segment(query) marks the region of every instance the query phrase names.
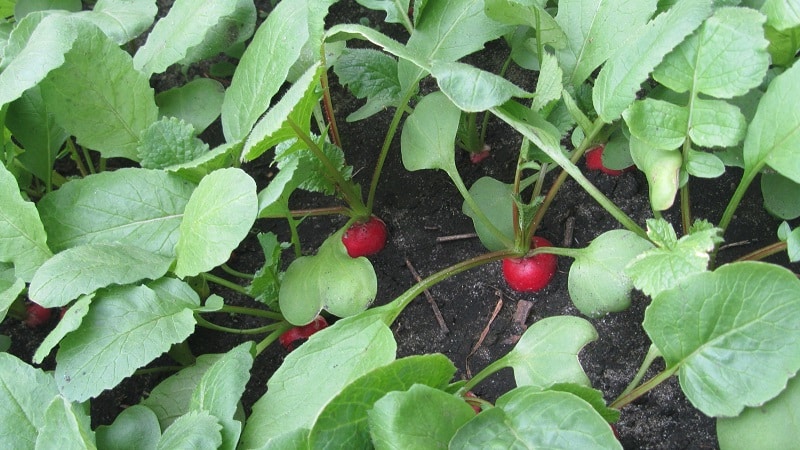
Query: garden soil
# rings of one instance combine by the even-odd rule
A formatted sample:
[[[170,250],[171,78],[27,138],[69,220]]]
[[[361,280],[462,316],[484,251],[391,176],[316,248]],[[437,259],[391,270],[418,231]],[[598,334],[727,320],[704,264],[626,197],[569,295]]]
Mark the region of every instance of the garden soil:
[[[560,256],[556,275],[549,287],[535,294],[521,294],[510,290],[503,281],[499,263],[488,264],[453,277],[430,289],[430,297],[420,296],[409,305],[392,326],[398,345],[398,357],[439,352],[450,358],[458,369],[457,379],[467,378],[509,351],[525,327],[545,317],[561,315],[582,316],[571,303],[567,287],[567,275],[572,259]],[[378,295],[374,305],[388,303],[416,283],[414,271],[423,277],[485,252],[477,238],[461,236],[473,233],[472,221],[461,212],[462,198],[445,173],[433,171],[406,172],[400,158],[399,139],[395,139],[377,193],[375,213],[386,222],[390,234],[385,250],[370,258],[378,276]],[[616,430],[625,449],[718,449],[714,420],[704,416],[685,399],[675,376],[623,409]],[[600,337],[580,351],[579,358],[594,387],[602,391],[609,402],[622,392],[634,376],[651,343],[640,325],[649,300],[639,293],[634,293],[631,309],[591,321]],[[567,180],[544,219],[538,234],[560,246],[584,248],[599,234],[621,226],[573,181]],[[335,110],[347,159],[362,186],[367,186],[392,113],[388,110],[364,122],[348,123],[343,119],[362,104],[338,86],[332,74]],[[490,120],[486,139],[491,148],[491,156],[476,166],[464,151],[457,151],[457,166],[468,187],[480,177],[489,176],[510,183],[521,138],[497,120]],[[778,221],[764,213],[756,188],[747,194],[725,240],[732,245],[719,253],[720,262],[729,261],[773,241]],[[630,171],[617,178],[591,171],[589,179],[639,224],[651,217],[644,174]],[[127,406],[140,402],[166,374],[135,375],[92,401],[93,426],[109,423]],[[720,179],[692,182],[692,203],[697,216],[716,223],[740,175],[735,170]],[[259,219],[253,232],[234,253],[229,265],[242,272],[255,272],[264,262],[255,234],[274,231],[284,242],[289,240],[288,228],[280,221]],[[242,402],[246,412],[266,390],[266,382],[288,353],[275,344],[257,358]],[[312,254],[327,237],[346,223],[344,216],[307,217],[299,228],[306,254]],[[8,319],[0,331],[13,339],[11,352],[28,361],[49,329],[31,330]],[[195,353],[225,352],[247,338],[199,328],[188,341]],[[355,22],[366,19],[401,40],[403,32],[382,22],[382,15],[366,11],[352,1],[331,8],[330,23]],[[475,395],[492,401],[515,386],[511,369],[505,369],[477,386]],[[499,68],[508,49],[495,44],[468,62],[491,70]],[[231,328],[250,328],[264,324],[250,317],[220,314],[208,316],[211,321]],[[290,204],[297,209],[332,206],[332,199],[310,194],[294,194]],[[256,162],[245,167],[262,189],[277,172],[267,162]],[[252,300],[223,289],[212,289],[230,304],[257,306]],[[525,72],[512,66],[509,78],[530,90],[534,81]],[[222,139],[218,123],[202,136],[212,144]],[[157,90],[168,88],[173,81],[168,77],[153,81]],[[175,365],[166,355],[150,366]],[[648,378],[664,367],[660,360],[649,371]],[[677,210],[664,215],[677,224]],[[53,368],[52,355],[42,367]],[[423,82],[422,90],[434,88],[429,82]],[[308,386],[310,396],[315,386]]]

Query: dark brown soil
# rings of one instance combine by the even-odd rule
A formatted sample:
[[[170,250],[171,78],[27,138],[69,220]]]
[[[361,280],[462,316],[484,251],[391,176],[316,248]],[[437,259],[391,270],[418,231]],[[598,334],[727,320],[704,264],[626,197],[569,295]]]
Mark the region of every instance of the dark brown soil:
[[[450,332],[442,332],[428,300],[422,296],[410,304],[392,327],[398,342],[398,356],[437,352],[446,354],[458,368],[457,378],[473,374],[513,348],[508,340],[522,331],[511,321],[519,300],[534,302],[526,324],[554,315],[580,315],[569,300],[566,275],[572,260],[560,257],[558,273],[550,286],[533,296],[511,292],[503,282],[499,264],[486,265],[442,282],[430,290]],[[436,238],[473,232],[471,220],[461,212],[461,197],[443,172],[408,172],[401,166],[398,138],[390,153],[378,193],[375,213],[385,220],[391,233],[386,249],[371,259],[378,275],[379,292],[376,304],[389,302],[415,283],[407,264],[412,264],[422,277],[484,252],[477,238],[438,243]],[[626,449],[717,449],[713,419],[707,418],[688,403],[674,377],[624,409],[617,430]],[[648,299],[637,294],[630,310],[591,321],[601,337],[582,351],[579,357],[594,387],[603,391],[610,403],[633,377],[650,344],[640,325]],[[620,226],[571,180],[565,183],[538,232],[559,246],[585,247],[597,234]],[[336,86],[336,111],[347,157],[362,185],[367,185],[391,115],[388,111],[364,122],[346,123],[343,119],[361,103]],[[493,155],[478,166],[471,164],[465,152],[458,153],[458,167],[468,186],[483,175],[511,182],[520,137],[495,120],[489,123],[488,139]],[[727,242],[749,241],[720,254],[721,261],[730,260],[772,241],[778,221],[762,211],[759,193],[753,190],[746,198],[726,238]],[[589,178],[639,224],[651,216],[644,175],[633,170],[617,178],[594,172]],[[94,426],[111,422],[125,406],[137,403],[166,375],[134,376],[91,402]],[[737,180],[738,172],[732,169],[724,178],[693,183],[693,206],[698,215],[716,223]],[[262,220],[238,250],[229,265],[243,272],[255,272],[264,261],[254,233],[272,231],[285,241],[290,238],[283,222]],[[265,392],[267,380],[287,353],[275,344],[257,359],[243,401],[246,411]],[[313,253],[323,240],[346,222],[344,217],[327,216],[309,218],[299,227],[306,252]],[[0,332],[13,338],[11,352],[28,361],[47,330],[32,331],[9,319],[0,327]],[[199,329],[188,341],[195,353],[224,352],[242,341],[242,337]],[[514,387],[512,373],[506,369],[475,388],[476,395],[491,400]],[[352,1],[332,8],[331,22],[356,21],[367,16],[374,25],[382,20],[380,14],[368,13]],[[295,195],[291,205],[298,208],[330,206],[330,199],[312,195]],[[251,327],[259,324],[246,317],[218,315],[209,319],[230,327]],[[246,167],[262,188],[267,183],[272,169],[262,162]],[[251,300],[224,290],[214,290],[229,303],[256,306]],[[484,53],[490,67],[505,56],[503,46],[495,46]],[[489,331],[476,351],[471,352],[486,327]],[[572,239],[564,243],[568,223],[572,223]],[[173,364],[164,356],[153,364]],[[498,315],[490,322],[493,312],[502,300]],[[205,134],[211,139],[218,139],[216,130]],[[674,221],[675,210],[666,215]],[[650,374],[661,368],[657,362]]]

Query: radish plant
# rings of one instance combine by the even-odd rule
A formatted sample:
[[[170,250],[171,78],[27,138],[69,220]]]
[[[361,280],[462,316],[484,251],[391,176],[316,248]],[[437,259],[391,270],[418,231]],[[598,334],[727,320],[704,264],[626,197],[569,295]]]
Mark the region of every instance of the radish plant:
[[[257,11],[251,1],[178,2],[157,22],[154,2],[100,1],[84,12],[79,2],[4,5],[0,91],[4,159],[0,171],[0,313],[12,315],[28,298],[43,308],[69,307],[36,352],[33,363],[41,363],[56,347],[55,370],[49,373],[1,352],[2,403],[20,406],[4,413],[0,427],[16,449],[60,439],[80,448],[127,446],[176,448],[192,440],[208,448],[413,447],[545,446],[556,439],[563,448],[622,448],[610,427],[627,405],[674,375],[692,405],[717,420],[720,445],[734,447],[757,435],[750,448],[785,447],[797,439],[790,412],[798,404],[800,356],[800,281],[789,269],[758,260],[785,250],[791,262],[800,261],[800,233],[789,222],[798,217],[798,149],[800,70],[796,64],[800,21],[788,1],[473,0],[359,1],[365,7],[381,10],[408,33],[403,43],[363,24],[325,24],[331,0],[280,1],[256,30]],[[440,353],[399,358],[390,326],[414,298],[439,282],[480,265],[503,261],[511,287],[523,291],[544,290],[558,256],[571,260],[567,283],[573,304],[591,320],[629,307],[634,289],[650,298],[642,326],[653,344],[627,390],[608,403],[582,370],[577,354],[598,337],[590,320],[572,316],[548,317],[531,325],[510,352],[465,381],[454,381],[455,365]],[[369,308],[381,285],[368,256],[384,247],[386,224],[372,215],[386,157],[398,139],[403,164],[408,171],[440,170],[451,180],[486,252],[439,270],[385,305]],[[535,234],[568,176],[620,223],[582,248],[556,248]],[[387,108],[393,115],[365,189],[355,184],[338,129],[329,87],[333,75],[364,105],[345,120],[362,121]],[[455,148],[471,139],[476,116],[505,122],[522,140],[507,180],[484,177],[467,187],[458,170]],[[783,220],[774,243],[731,263],[718,265],[718,253],[745,192],[758,179],[768,211]],[[111,425],[94,428],[83,405],[167,352],[181,367]],[[624,170],[632,165],[646,177],[652,217],[639,224],[587,179],[586,169]],[[176,64],[183,67],[247,42],[228,87],[203,77],[155,95],[150,78]],[[237,409],[255,359],[276,340],[288,346],[295,335],[309,339],[286,356],[247,418]],[[695,217],[688,192],[696,178],[717,178],[733,166],[741,168],[742,177],[721,217]],[[536,87],[529,92],[501,76],[461,62],[500,38],[510,46],[512,62],[530,71]],[[257,235],[266,263],[253,274],[240,273],[226,264],[258,220],[286,220],[292,235],[289,243],[268,232]],[[199,327],[261,337],[219,354],[193,355],[185,341]],[[311,254],[303,254],[298,224],[305,216],[343,214],[348,220]],[[463,399],[479,384],[503,368],[512,368],[517,386],[477,413]],[[231,329],[211,322],[211,312],[246,314],[264,319],[262,327]],[[299,189],[321,193],[331,204],[312,210],[293,210],[290,196]],[[208,288],[218,284],[260,301],[258,309],[233,306]],[[263,190],[241,164],[258,160],[279,168]],[[225,141],[212,147],[198,136],[219,118]],[[515,271],[516,262],[545,261],[543,279]],[[54,170],[68,156],[81,176],[68,178]],[[665,368],[645,381],[647,370],[660,357]],[[676,207],[681,223],[668,223],[663,212]],[[322,313],[342,318],[326,328],[318,321]],[[130,42],[153,26],[139,48]],[[379,232],[361,241],[360,226]],[[435,89],[420,89],[425,78],[435,81]]]

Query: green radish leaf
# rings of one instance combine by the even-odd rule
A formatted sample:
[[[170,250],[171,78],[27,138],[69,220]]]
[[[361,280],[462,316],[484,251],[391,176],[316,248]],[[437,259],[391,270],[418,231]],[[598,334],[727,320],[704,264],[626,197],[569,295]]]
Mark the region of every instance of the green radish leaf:
[[[204,177],[190,198],[180,225],[180,236],[176,245],[177,261],[175,274],[182,278],[210,270],[228,260],[231,253],[247,235],[255,220],[257,211],[257,198],[255,181],[241,169],[229,168],[215,171]]]
[[[127,284],[146,279],[158,279],[167,273],[174,258],[157,254],[128,245],[116,244],[86,244],[71,248],[57,254],[44,263],[34,275],[29,288],[30,298],[41,305],[49,308],[63,306],[83,294],[88,294],[100,288],[116,284]]]
[[[174,248],[178,240],[179,228],[184,209],[195,186],[174,175],[165,172],[133,168],[125,168],[110,172],[105,172],[67,182],[58,190],[45,195],[39,202],[38,206],[50,245],[56,252],[83,244],[96,243],[117,243],[168,256],[174,256]]]
[[[748,132],[744,142],[744,152],[745,172],[750,173],[759,172],[765,163],[782,175],[792,180],[796,183],[800,183],[800,159],[797,154],[800,147],[800,105],[796,102],[787,102],[786,98],[797,98],[800,94],[800,65],[794,65],[773,80],[759,103],[757,110],[748,128]]]
[[[259,27],[243,55],[226,92],[222,108],[222,124],[226,141],[233,142],[244,139],[249,133],[253,126],[267,109],[273,97],[286,80],[291,67],[300,56],[302,48],[309,39],[308,19],[310,6],[308,0],[278,3],[266,19]]]
[[[193,309],[201,305],[197,294],[186,284],[174,279],[163,278],[146,286],[128,286],[114,287],[97,293],[88,312],[77,330],[70,333],[62,340],[56,358],[57,363],[55,375],[61,394],[72,401],[82,401],[98,395],[104,390],[117,385],[124,378],[133,374],[135,370],[148,363],[169,349],[171,345],[185,340],[194,330]]]
[[[0,199],[3,206],[0,210],[0,262],[14,263],[16,277],[26,281],[30,281],[39,267],[53,255],[46,244],[47,236],[41,220],[34,204],[23,199],[16,180],[4,165],[0,165]]]
[[[691,403],[705,414],[712,417],[734,417],[746,406],[759,406],[778,395],[786,386],[787,380],[800,369],[800,280],[785,268],[761,262],[739,262],[722,266],[715,271],[702,273],[683,279],[673,288],[656,295],[645,313],[644,328],[663,356],[668,368],[677,368],[682,389]]]
[[[245,142],[242,157],[242,161],[251,161],[279,143],[297,137],[298,132],[290,124],[298,127],[300,131],[306,135],[310,134],[310,120],[314,107],[318,105],[320,97],[319,86],[319,78],[321,74],[321,65],[315,64],[310,67],[291,87],[281,98],[256,124]]]
[[[469,189],[470,194],[483,213],[500,232],[513,242],[514,236],[513,211],[513,186],[501,182],[491,177],[481,177]],[[492,232],[465,201],[462,205],[462,212],[473,220],[473,225],[483,246],[491,251],[497,251],[505,248],[505,244]]]
[[[737,106],[728,103],[720,100],[713,100],[695,99],[692,105],[691,118],[691,123],[688,134],[696,145],[707,147],[731,147],[739,144],[745,136],[747,124],[746,119]]]
[[[709,254],[721,240],[718,227],[700,228],[678,239],[671,224],[662,219],[649,219],[647,232],[652,242],[656,244],[656,248],[641,253],[625,268],[625,273],[633,279],[634,286],[650,296],[655,296],[665,290],[672,288],[682,280],[694,275],[708,270]]]
[[[571,316],[554,316],[537,321],[527,329],[515,346],[507,355],[500,359],[504,367],[513,367],[515,380],[518,386],[532,386],[543,389],[557,383],[569,382],[589,387],[590,383],[578,360],[577,354],[587,344],[597,339],[597,332],[589,322],[582,318]]]
[[[293,140],[281,143],[275,149],[275,158],[278,167],[281,171],[293,160],[298,160],[298,167],[293,176],[296,181],[300,177],[297,187],[312,192],[319,192],[329,195],[334,195],[337,191],[337,186],[328,173],[328,167],[311,150]],[[352,179],[352,166],[346,165],[345,156],[342,149],[328,142],[323,137],[316,142],[333,166],[339,172],[343,179],[348,180]]]
[[[800,184],[778,174],[770,172],[765,172],[761,174],[760,184],[764,200],[764,206],[767,211],[779,218],[786,220],[790,220],[800,217],[800,204],[797,200],[800,196]]]
[[[28,90],[19,98],[10,104],[7,112],[5,125],[26,151],[17,157],[25,167],[48,186],[52,186],[52,177],[53,165],[60,150],[67,138],[67,132],[56,123],[54,116],[43,99],[39,88],[35,87]]]
[[[256,12],[253,3],[245,0],[240,0],[221,2],[198,2],[190,0],[177,0],[169,10],[166,16],[159,20],[148,35],[147,40],[136,52],[133,59],[135,68],[147,75],[164,72],[171,65],[177,63],[186,65],[214,55],[223,51],[229,47],[250,37],[255,26]]]
[[[599,66],[620,49],[627,49],[629,45],[628,40],[638,34],[656,10],[656,0],[610,0],[605,1],[573,1],[560,4],[555,19],[566,35],[567,46],[557,49],[556,56],[565,74],[568,85],[580,86]],[[611,22],[615,26],[608,26]]]
[[[553,446],[552,436],[558,435],[558,448],[588,448],[623,449],[608,424],[589,403],[571,393],[554,391],[542,391],[536,387],[524,386],[512,390],[497,399],[496,407],[482,412],[459,429],[448,446],[453,449],[480,448],[545,448]]]
[[[331,43],[353,38],[365,40],[369,41],[395,56],[410,63],[424,71],[429,69],[427,60],[424,56],[414,49],[409,48],[397,41],[371,28],[365,26],[354,24],[340,24],[332,27],[326,34],[326,40]],[[403,87],[401,83],[401,89],[409,89],[412,87]]]
[[[219,117],[225,93],[224,87],[218,81],[207,78],[197,78],[183,85],[176,87],[160,93],[155,96],[155,101],[159,108],[160,117],[176,117],[191,125],[197,134],[201,133]]]
[[[311,336],[307,342],[289,354],[267,383],[267,392],[254,404],[252,413],[246,424],[240,445],[246,448],[262,448],[301,429],[311,427],[328,402],[353,381],[375,369],[390,363],[395,359],[396,345],[391,331],[383,322],[371,317],[357,317],[341,320]],[[309,385],[314,387],[314,395],[308,396]]]
[[[159,120],[154,122],[141,133],[137,149],[137,154],[141,167],[148,169],[160,169],[192,161],[208,152],[208,145],[195,137],[195,131],[192,125],[174,117],[163,117]]]
[[[603,392],[593,388],[585,386],[568,383],[559,383],[548,388],[549,391],[567,392],[579,397],[587,402],[609,423],[616,423],[619,419],[621,414],[619,410],[607,407]]]
[[[441,92],[437,91],[426,96],[419,102],[414,110],[407,118],[401,132],[401,154],[404,167],[410,171],[426,169],[438,169],[450,173],[456,172],[455,157],[455,139],[461,115],[461,111]]]
[[[96,448],[95,435],[91,428],[91,419],[86,410],[80,405],[69,401],[61,396],[56,396],[49,405],[45,413],[44,424],[37,437],[36,448],[61,448],[92,449]]]
[[[265,263],[255,274],[251,283],[247,288],[248,293],[256,300],[261,302],[277,310],[277,304],[282,273],[280,270],[281,256],[282,250],[286,247],[278,241],[277,235],[271,232],[266,233],[259,233],[257,237],[265,257]]]
[[[8,310],[13,303],[22,292],[26,285],[25,281],[16,277],[13,266],[4,263],[0,263],[0,322],[2,322],[6,316]]]
[[[258,193],[258,218],[271,217],[285,217],[290,211],[288,203],[290,194],[302,184],[304,180],[311,176],[311,172],[306,172],[300,169],[301,165],[301,158],[293,158],[289,161],[285,161],[275,177],[271,180],[267,187]],[[308,165],[305,165],[305,169],[310,171]]]
[[[485,43],[495,39],[511,31],[513,27],[492,20],[484,13],[484,0],[444,0],[427,4],[423,14],[419,16],[419,22],[405,45],[409,51],[427,61],[456,61],[467,55],[482,49]],[[398,64],[398,75],[403,92],[412,88],[424,76],[426,71],[410,61],[403,59]]]
[[[206,411],[192,411],[180,417],[168,428],[164,432],[160,439],[156,448],[158,450],[184,449],[205,450],[214,450],[219,449],[223,442],[221,432],[222,428],[218,419]]]
[[[250,372],[253,362],[254,343],[246,342],[230,350],[218,360],[203,374],[196,387],[191,398],[190,407],[192,411],[205,411],[217,418],[222,426],[221,432],[223,443],[219,448],[225,450],[235,450],[242,428],[242,423],[234,418],[246,385],[250,378]]]
[[[800,26],[797,26],[783,30],[777,30],[768,24],[765,28],[765,36],[770,42],[768,49],[773,65],[788,67],[795,61],[795,56],[800,48]]]
[[[513,97],[532,97],[532,95],[505,79],[499,76],[463,63],[436,61],[431,65],[431,75],[435,77],[442,92],[461,110],[467,112],[479,112],[504,104]]]
[[[593,240],[587,248],[581,250],[569,270],[568,286],[570,298],[581,313],[589,317],[598,318],[609,312],[620,312],[630,307],[630,294],[634,286],[632,279],[623,271],[629,262],[643,252],[654,247],[650,242],[627,230],[612,230],[602,234]]]
[[[645,173],[648,181],[649,195],[651,205],[654,210],[659,211],[669,209],[672,205],[679,187],[679,175],[683,162],[683,158],[680,150],[662,150],[651,146],[631,135],[629,143],[631,156],[638,169]]]
[[[0,435],[4,437],[4,445],[14,448],[34,448],[38,433],[46,423],[46,411],[51,402],[58,397],[58,389],[52,375],[25,363],[16,357],[6,352],[0,352],[0,402],[3,406],[3,420],[0,420]]]
[[[602,162],[605,167],[616,170],[622,170],[631,167],[634,163],[631,155],[629,138],[626,135],[625,131],[618,129],[611,134],[604,148],[602,155]]]
[[[150,0],[134,0],[130,1],[110,0],[98,0],[90,11],[83,11],[77,14],[83,19],[87,19],[96,25],[117,44],[121,45],[131,41],[146,31],[152,24],[158,11],[157,5]]]
[[[370,261],[365,257],[351,258],[347,253],[341,239],[345,229],[341,229],[326,239],[316,255],[297,258],[289,266],[284,274],[280,287],[279,296],[280,309],[286,320],[295,325],[304,325],[309,323],[324,309],[338,317],[348,317],[358,314],[368,307],[377,296],[377,277]]]
[[[420,384],[416,384],[406,391],[391,391],[379,399],[368,413],[368,420],[371,438],[376,448],[390,448],[398,443],[402,443],[410,449],[416,448],[421,449],[446,448],[458,429],[475,416],[475,411],[463,399],[435,388]]]
[[[677,92],[697,92],[720,98],[730,98],[743,95],[761,83],[769,66],[768,43],[764,37],[764,16],[752,9],[727,7],[716,10],[696,32],[669,54],[654,72],[653,77],[660,83]]]
[[[545,52],[543,55],[543,60],[537,80],[535,95],[532,102],[531,108],[535,111],[540,111],[553,102],[560,99],[563,88],[563,74],[562,70],[558,65],[557,59],[549,53]]]
[[[98,151],[105,157],[123,157],[133,160],[138,160],[136,149],[141,132],[158,119],[158,111],[153,98],[153,91],[146,76],[133,68],[131,57],[97,29],[90,29],[83,32],[66,54],[64,64],[49,73],[41,85],[43,98],[51,108],[57,122],[72,135],[76,137],[79,144]],[[90,116],[95,120],[85,120]]]
[[[370,446],[370,431],[367,421],[368,413],[376,402],[390,392],[403,391],[419,385],[429,386],[433,388],[445,386],[455,373],[455,366],[446,356],[439,354],[408,356],[375,369],[351,383],[329,402],[321,412],[310,432],[309,447],[316,448],[331,445],[341,448],[362,448]]]
[[[40,11],[57,10],[73,12],[80,11],[82,6],[80,0],[30,0],[26,1],[17,1],[14,7],[14,15],[16,20],[18,21],[27,15],[34,12]]]
[[[797,416],[797,406],[800,402],[800,377],[796,376],[789,380],[786,389],[777,397],[758,407],[745,408],[742,413],[735,417],[717,419],[716,430],[720,448],[724,450],[743,448],[758,450],[765,450],[783,448],[792,448],[800,439],[800,423]]]
[[[609,124],[618,118],[636,98],[636,93],[652,71],[668,53],[698,27],[711,12],[711,0],[679,0],[673,7],[658,16],[644,27],[632,38],[628,40],[622,50],[613,54],[600,71],[593,90],[593,103],[601,119]]]
[[[69,307],[60,319],[55,327],[45,338],[36,350],[32,360],[36,364],[41,364],[42,362],[66,335],[78,329],[84,317],[88,312],[89,306],[95,294],[86,296],[82,296]]]
[[[712,153],[688,149],[686,152],[686,159],[685,168],[689,175],[704,178],[715,178],[721,176],[725,171],[725,166],[722,160]]]
[[[370,9],[378,11],[383,11],[387,14],[385,20],[387,23],[410,24],[408,15],[410,0],[394,0],[390,1],[384,0],[356,0],[358,4]]]
[[[800,11],[796,2],[791,0],[765,0],[760,10],[765,13],[767,17],[767,23],[778,30],[782,30],[800,25]]]
[[[155,449],[161,436],[161,430],[157,418],[151,409],[139,404],[130,406],[122,410],[111,425],[100,425],[95,431],[98,448],[112,448],[118,450],[150,450]]]
[[[220,360],[223,354],[205,354],[197,357],[194,365],[186,367],[158,384],[151,392],[149,396],[141,401],[140,405],[147,407],[155,413],[161,429],[166,429],[177,419],[190,411],[191,402],[197,387],[204,375],[213,364]]]
[[[346,49],[343,53],[335,62],[333,68],[341,84],[348,87],[355,97],[359,99],[367,98],[367,102],[356,111],[350,114],[346,120],[352,122],[368,118],[390,106],[397,107],[401,99],[401,90],[397,72],[397,60],[383,52],[372,49]]]
[[[647,98],[648,99],[633,102],[629,108],[623,112],[623,117],[632,135],[649,146],[663,150],[672,150],[678,148],[684,143],[688,127],[690,112],[688,108],[682,107],[666,101]]]
[[[542,44],[553,48],[562,49],[567,46],[567,36],[555,19],[550,15],[544,7],[545,2],[531,2],[524,0],[485,0],[485,13],[492,19],[510,25],[525,25],[534,29],[538,29],[541,36]]]
[[[203,153],[198,157],[192,160],[187,162],[166,167],[164,170],[178,175],[182,178],[193,183],[198,184],[207,175],[213,171],[234,166],[241,153],[242,145],[241,141],[234,143],[224,143],[210,150]]]

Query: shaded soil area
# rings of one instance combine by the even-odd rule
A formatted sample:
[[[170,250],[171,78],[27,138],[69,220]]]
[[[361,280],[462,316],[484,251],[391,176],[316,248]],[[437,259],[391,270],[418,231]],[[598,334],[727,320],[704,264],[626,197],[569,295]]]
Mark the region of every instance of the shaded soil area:
[[[524,328],[514,316],[520,302],[532,302],[532,308],[522,321],[526,325],[553,315],[580,315],[571,303],[567,288],[567,274],[572,259],[561,257],[556,277],[547,289],[535,294],[513,293],[503,281],[499,263],[485,265],[446,280],[430,290],[431,300],[423,296],[414,300],[392,326],[398,345],[398,356],[438,352],[447,355],[458,368],[457,377],[465,379],[509,351]],[[378,305],[392,300],[416,283],[410,265],[423,277],[486,251],[475,237],[439,242],[438,238],[473,233],[472,221],[461,211],[461,196],[444,173],[431,171],[409,172],[402,166],[397,138],[387,160],[374,211],[388,224],[390,236],[385,250],[371,258],[379,279]],[[713,419],[707,418],[688,403],[674,377],[624,409],[617,430],[626,449],[717,449]],[[641,326],[648,299],[637,293],[629,310],[592,321],[600,337],[578,355],[594,387],[602,391],[609,403],[623,390],[635,374],[650,344]],[[560,246],[585,247],[595,236],[620,225],[575,183],[567,181],[541,225],[539,234]],[[365,122],[347,123],[343,119],[361,104],[338,86],[334,86],[336,112],[347,158],[362,186],[367,186],[392,113],[386,111]],[[495,119],[489,125],[487,140],[492,148],[491,157],[475,166],[462,150],[457,155],[458,168],[468,186],[484,175],[510,183],[520,143],[519,136]],[[739,244],[720,253],[720,261],[729,261],[773,241],[778,221],[763,212],[759,193],[754,189],[747,195],[725,241]],[[652,215],[647,200],[647,185],[643,174],[633,170],[615,178],[598,172],[589,174],[590,180],[641,225]],[[135,376],[91,402],[94,425],[110,423],[124,407],[138,403],[166,374]],[[738,180],[738,171],[732,170],[721,179],[693,182],[693,206],[698,216],[716,223]],[[255,234],[274,231],[284,242],[290,239],[284,222],[262,219],[228,264],[239,271],[254,273],[264,262]],[[275,344],[257,358],[243,401],[246,412],[266,390],[266,381],[283,360],[287,351]],[[305,252],[312,254],[324,239],[346,223],[345,217],[324,216],[307,218],[299,228]],[[13,338],[11,352],[28,361],[48,329],[32,331],[13,321],[6,321],[0,330]],[[225,352],[247,338],[199,328],[188,342],[195,353]],[[492,401],[515,386],[511,370],[504,370],[476,387],[476,395]],[[362,10],[354,1],[333,7],[330,22],[353,22],[367,16],[373,24],[381,22],[383,16]],[[263,324],[249,317],[217,314],[208,317],[215,323],[236,328],[249,328]],[[296,194],[291,206],[300,208],[331,206],[331,199],[309,194]],[[266,163],[255,163],[246,167],[262,188],[276,172]],[[508,50],[496,44],[482,54],[489,59],[477,64],[496,67]],[[255,302],[230,291],[213,288],[230,304],[257,306]],[[436,303],[448,331],[442,330],[430,302]],[[207,140],[221,139],[218,128],[206,133]],[[175,364],[163,356],[151,366]],[[675,222],[678,211],[669,211],[665,216]],[[530,89],[531,80],[520,79],[518,83]],[[53,368],[52,356],[42,367]],[[650,375],[664,367],[657,362]]]

